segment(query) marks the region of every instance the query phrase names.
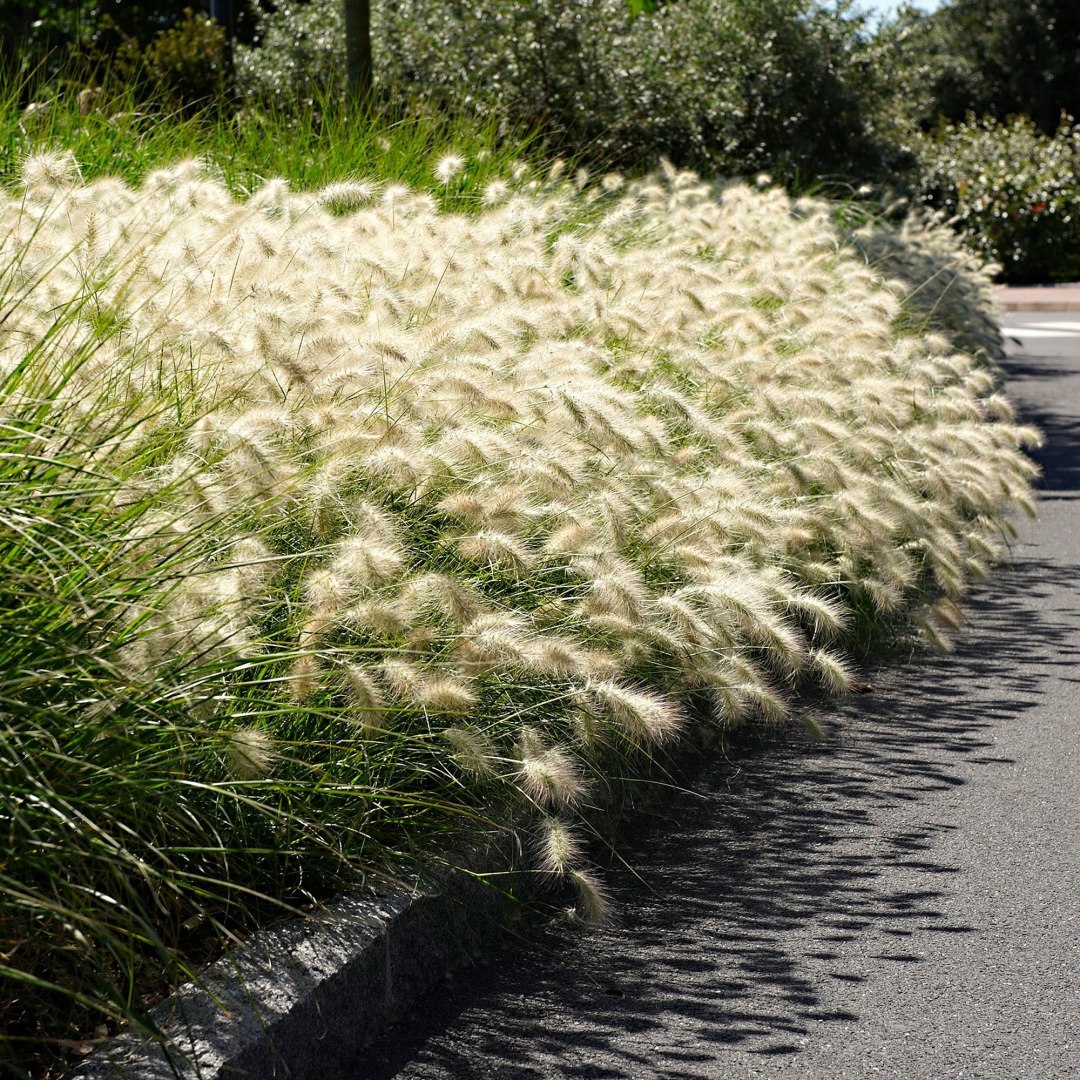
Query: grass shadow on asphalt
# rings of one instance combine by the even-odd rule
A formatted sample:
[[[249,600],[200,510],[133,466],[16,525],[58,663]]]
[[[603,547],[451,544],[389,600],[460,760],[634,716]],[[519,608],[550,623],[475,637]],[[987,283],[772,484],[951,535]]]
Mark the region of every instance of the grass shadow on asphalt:
[[[1037,483],[1043,498],[1074,499],[1080,496],[1080,422],[1074,412],[1062,411],[1062,380],[1080,375],[1080,368],[1061,363],[1061,357],[1030,357],[1018,355],[1009,357],[1005,363],[1008,376],[1007,391],[1019,406],[1022,422],[1035,425],[1044,433],[1045,445],[1030,454],[1042,469],[1042,477]]]
[[[962,868],[941,858],[939,838],[957,826],[933,821],[939,795],[1012,764],[995,750],[994,729],[1024,722],[1048,677],[1080,682],[1073,592],[1080,568],[1040,558],[1038,545],[1028,545],[1017,565],[1002,570],[964,604],[970,624],[953,656],[920,656],[870,675],[878,691],[834,707],[822,718],[826,739],[816,742],[799,732],[744,744],[726,760],[702,762],[681,778],[687,790],[624,825],[604,873],[619,912],[615,925],[592,933],[553,923],[537,929],[531,947],[504,952],[431,996],[374,1047],[349,1080],[387,1080],[392,1077],[518,1080],[536,1076],[679,1078],[714,1074],[728,1047],[764,1056],[799,1054],[802,1044],[860,1019],[853,1011],[835,1008],[836,987],[873,980],[871,962],[919,965],[935,937],[979,934],[979,928],[949,922],[941,899],[962,880]],[[1037,455],[1048,500],[1073,499],[1080,490],[1080,423],[1062,407],[1060,378],[1078,373],[1059,358],[1011,356],[1007,362],[1010,394],[1020,402],[1023,420],[1041,427],[1048,442]],[[921,813],[893,813],[923,804]]]
[[[956,654],[921,657],[871,675],[879,690],[830,708],[822,742],[794,733],[743,747],[726,760],[702,763],[682,779],[688,791],[625,826],[605,872],[619,915],[615,925],[592,933],[552,924],[540,931],[530,949],[498,954],[490,964],[463,973],[376,1044],[350,1080],[390,1078],[681,1077],[703,1075],[727,1047],[763,1055],[798,1054],[802,1040],[824,1036],[823,1025],[859,1020],[855,1014],[826,1004],[825,984],[862,982],[868,977],[845,954],[859,938],[882,963],[919,964],[929,935],[978,934],[977,928],[949,923],[938,904],[961,869],[935,854],[938,839],[950,826],[908,814],[891,821],[891,810],[960,786],[1010,762],[995,752],[994,727],[1024,722],[1024,714],[1038,703],[1046,673],[1075,671],[1080,657],[1072,641],[1075,617],[1038,601],[1074,584],[1078,568],[1028,560],[1000,574],[964,606],[971,623]]]

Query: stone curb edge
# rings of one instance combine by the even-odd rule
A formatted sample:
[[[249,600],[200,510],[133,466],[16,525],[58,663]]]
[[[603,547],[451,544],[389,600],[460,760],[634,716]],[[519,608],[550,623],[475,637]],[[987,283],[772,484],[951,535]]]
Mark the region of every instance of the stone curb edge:
[[[1073,312],[1080,311],[1080,283],[1037,286],[1001,286],[995,289],[994,296],[997,305],[1002,311],[1015,313],[1030,312]]]
[[[508,893],[511,882],[518,897],[528,890],[527,876],[516,871],[512,839],[492,846],[485,861],[491,877],[454,870],[424,891],[391,890],[373,897],[344,894],[329,901],[309,917],[293,917],[258,931],[233,954],[209,966],[198,984],[186,984],[153,1010],[152,1017],[168,1040],[166,1046],[139,1032],[127,1031],[111,1039],[65,1076],[65,1080],[309,1080],[356,1070],[358,1055],[426,992],[448,975],[491,952],[509,915],[522,903]]]

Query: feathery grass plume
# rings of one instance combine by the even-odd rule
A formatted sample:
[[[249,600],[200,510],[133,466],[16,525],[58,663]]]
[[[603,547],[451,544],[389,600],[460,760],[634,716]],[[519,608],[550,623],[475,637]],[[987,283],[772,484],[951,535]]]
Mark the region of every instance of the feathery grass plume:
[[[541,868],[557,876],[564,877],[580,864],[584,856],[584,846],[580,839],[562,818],[544,815],[540,823],[539,850],[538,861]]]
[[[421,666],[399,658],[391,656],[381,662],[380,669],[382,679],[393,694],[400,699],[415,701],[421,692],[425,681],[425,674]]]
[[[661,744],[675,737],[683,726],[684,718],[680,711],[670,700],[657,694],[631,688],[613,681],[600,679],[587,682],[584,692],[586,699],[636,743],[647,746]]]
[[[955,642],[944,627],[939,622],[931,612],[917,616],[916,621],[921,639],[933,649],[938,652],[945,654],[953,652],[955,648]]]
[[[745,722],[751,711],[751,703],[738,682],[730,681],[728,673],[715,668],[702,672],[703,680],[709,688],[709,698],[713,717],[720,728],[736,730]]]
[[[585,796],[587,789],[577,762],[571,753],[562,747],[548,745],[536,729],[526,726],[521,729],[518,742],[519,765],[517,771],[517,782],[524,793],[544,807],[571,808]]]
[[[444,729],[441,734],[450,746],[452,755],[455,761],[467,774],[478,780],[494,779],[498,770],[499,756],[495,747],[479,729],[473,726],[456,726]]]
[[[570,560],[569,566],[588,578],[588,591],[581,605],[583,611],[604,615],[612,615],[632,621],[640,619],[649,599],[649,594],[636,570],[623,560],[610,556],[606,558],[580,557]]]
[[[410,624],[409,613],[396,603],[371,601],[354,604],[342,612],[340,620],[342,625],[356,632],[385,637],[392,637],[406,630]]]
[[[430,712],[451,714],[468,712],[477,703],[478,697],[474,689],[461,678],[449,675],[433,675],[421,681],[414,689],[413,696],[417,703]]]
[[[508,570],[520,573],[527,571],[534,561],[534,556],[525,543],[513,536],[493,530],[481,530],[473,534],[460,538],[456,543],[457,550],[461,557],[468,562],[476,563],[495,569]]]
[[[953,599],[946,596],[930,605],[930,614],[932,619],[942,626],[952,630],[958,630],[965,624],[966,619],[962,610]]]
[[[274,741],[264,730],[252,727],[244,727],[229,733],[227,747],[227,757],[230,770],[242,780],[254,780],[263,778],[270,773],[275,758]]]
[[[317,194],[318,204],[332,214],[338,216],[349,214],[368,206],[375,200],[379,192],[379,187],[376,183],[366,180],[345,180],[335,182],[325,186]]]
[[[310,573],[304,581],[304,591],[308,604],[317,616],[332,616],[341,610],[351,598],[351,582],[344,574],[328,568],[321,568]]]
[[[450,183],[460,176],[465,166],[465,160],[460,154],[452,152],[442,156],[436,164],[433,171],[436,180],[441,184],[445,185]]]
[[[543,545],[544,553],[551,555],[567,555],[595,553],[598,542],[597,530],[592,525],[578,521],[572,521],[553,530]]]
[[[854,683],[854,673],[848,661],[843,657],[828,650],[815,648],[808,651],[809,668],[819,681],[832,693],[842,694],[849,693]]]
[[[242,536],[230,546],[227,557],[233,571],[237,596],[245,606],[250,607],[267,596],[269,585],[279,565],[272,551],[258,536]]]
[[[452,625],[460,627],[472,622],[480,616],[483,602],[479,593],[467,583],[458,582],[450,575],[438,573],[427,573],[406,581],[399,596],[399,609],[412,621],[429,617],[450,621]]]
[[[522,664],[537,675],[555,678],[589,673],[589,658],[586,652],[577,646],[572,639],[551,635],[544,635],[531,640],[527,645],[522,655]]]
[[[574,886],[577,896],[577,901],[574,911],[578,918],[588,926],[597,927],[607,924],[611,920],[612,904],[610,898],[594,872],[584,869],[576,868],[569,871],[567,876]]]
[[[487,520],[487,502],[479,491],[460,490],[444,497],[437,505],[437,509],[448,516],[469,525],[478,526]]]
[[[481,200],[484,207],[493,207],[504,201],[509,196],[511,189],[505,180],[493,179],[486,184],[482,192]]]
[[[491,670],[500,665],[520,664],[529,654],[532,644],[527,621],[522,617],[503,612],[479,614],[469,621],[462,631],[458,650],[465,664],[477,670]]]
[[[312,697],[318,690],[323,669],[318,657],[312,653],[305,653],[297,658],[290,668],[288,678],[288,688],[290,697],[294,702],[301,703]]]
[[[345,678],[350,706],[344,714],[346,719],[357,724],[368,734],[378,731],[383,722],[386,703],[382,690],[374,674],[366,668],[356,663],[345,663],[344,668]]]
[[[357,534],[343,538],[338,542],[332,566],[336,576],[360,589],[378,587],[392,581],[405,567],[405,555],[399,546],[380,536]]]
[[[756,680],[739,685],[737,691],[744,708],[769,723],[780,723],[789,718],[790,706],[783,696],[765,680]]]
[[[1032,431],[1014,425],[983,365],[907,322],[930,293],[952,310],[951,287],[888,280],[847,242],[824,202],[733,183],[720,190],[678,170],[617,184],[523,175],[495,182],[486,204],[473,196],[494,179],[466,141],[428,140],[413,174],[386,172],[387,188],[306,193],[272,180],[243,202],[198,164],[161,169],[137,189],[115,181],[83,185],[68,162],[31,161],[0,196],[0,398],[28,431],[0,430],[0,532],[24,575],[5,575],[8,590],[38,582],[29,602],[6,605],[24,629],[0,643],[10,657],[39,638],[56,644],[57,687],[84,686],[87,655],[55,642],[57,626],[87,625],[81,591],[112,619],[91,633],[140,702],[116,705],[138,750],[122,785],[158,801],[109,832],[150,843],[199,848],[183,815],[199,797],[214,805],[217,855],[203,846],[196,858],[241,889],[264,888],[268,855],[244,855],[253,837],[284,836],[276,894],[293,886],[299,832],[321,851],[304,880],[339,850],[400,874],[400,853],[439,844],[440,807],[458,803],[498,818],[506,795],[470,790],[465,741],[432,737],[446,727],[487,739],[494,765],[542,810],[566,815],[584,798],[585,778],[680,734],[682,700],[708,697],[722,725],[789,715],[783,692],[815,679],[839,691],[849,681],[842,649],[863,644],[877,624],[908,614],[938,627],[956,617],[939,592],[958,597],[1010,535],[1009,509],[1030,507]],[[243,784],[244,806],[220,779],[207,702],[259,733],[289,732],[289,762]],[[70,711],[49,700],[32,732],[21,710],[4,742],[36,765],[56,747],[97,764],[114,742],[62,728]],[[44,562],[26,537],[37,521],[80,513],[70,550]],[[436,184],[429,148],[459,145],[470,167]],[[324,724],[337,715],[367,736],[331,749]],[[0,696],[22,701],[26,685],[4,687],[4,671],[44,670],[35,658],[0,666]],[[34,471],[59,458],[71,466],[55,492]],[[90,873],[79,905],[118,889]],[[565,842],[550,865],[588,876]],[[959,268],[955,289],[981,296],[977,272]],[[167,882],[194,904],[196,876]],[[425,801],[422,815],[399,812],[414,790]],[[22,848],[12,866],[39,865],[37,849]],[[364,790],[363,829],[357,826],[356,791]],[[88,806],[109,784],[79,791]]]
[[[70,150],[58,151],[41,150],[26,155],[19,164],[19,179],[26,194],[38,198],[51,198],[54,194],[58,196],[75,187],[81,181],[81,172],[74,154]]]

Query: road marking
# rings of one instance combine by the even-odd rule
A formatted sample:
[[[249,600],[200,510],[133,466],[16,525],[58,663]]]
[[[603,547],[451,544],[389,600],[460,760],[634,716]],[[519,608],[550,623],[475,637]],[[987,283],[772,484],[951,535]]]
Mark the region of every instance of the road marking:
[[[1027,337],[1034,338],[1069,338],[1080,336],[1080,323],[1067,324],[1063,323],[1048,324],[1044,323],[1037,326],[1001,326],[1002,335],[1021,338]]]

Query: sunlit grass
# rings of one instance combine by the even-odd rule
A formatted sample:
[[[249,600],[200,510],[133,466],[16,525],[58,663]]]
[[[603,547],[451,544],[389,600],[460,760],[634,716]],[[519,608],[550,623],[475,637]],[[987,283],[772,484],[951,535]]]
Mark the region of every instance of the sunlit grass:
[[[0,180],[13,180],[22,155],[45,146],[73,151],[87,181],[110,175],[137,184],[150,170],[198,157],[213,163],[231,194],[243,198],[271,178],[282,178],[298,189],[314,189],[355,177],[429,188],[444,208],[462,211],[481,209],[484,189],[493,180],[507,177],[522,159],[540,159],[543,150],[534,137],[500,123],[399,105],[347,106],[331,96],[311,108],[284,110],[244,107],[237,112],[209,105],[195,114],[145,102],[123,87],[110,83],[90,97],[66,86],[41,90],[28,110],[17,84],[0,80]],[[448,162],[460,157],[461,167],[448,170]]]
[[[1,798],[10,856],[0,875],[5,1035],[24,1060],[92,1030],[96,1017],[139,1019],[146,1000],[268,910],[306,903],[343,884],[400,877],[477,830],[513,826],[529,839],[539,873],[575,887],[582,915],[601,918],[605,896],[588,865],[582,823],[612,782],[694,729],[782,722],[804,690],[844,692],[871,631],[902,619],[940,640],[969,581],[989,572],[1013,506],[1030,507],[1029,429],[1017,427],[986,366],[904,321],[904,292],[848,246],[826,203],[734,184],[721,191],[673,168],[641,179],[565,177],[427,126],[340,130],[332,164],[291,161],[285,180],[257,181],[255,140],[229,155],[213,123],[124,143],[126,181],[108,178],[107,116],[31,134],[7,105],[9,153],[44,142],[10,169],[0,203],[0,367],[5,638],[0,645],[0,719],[6,727]]]

